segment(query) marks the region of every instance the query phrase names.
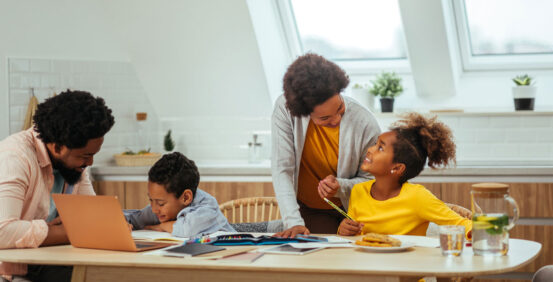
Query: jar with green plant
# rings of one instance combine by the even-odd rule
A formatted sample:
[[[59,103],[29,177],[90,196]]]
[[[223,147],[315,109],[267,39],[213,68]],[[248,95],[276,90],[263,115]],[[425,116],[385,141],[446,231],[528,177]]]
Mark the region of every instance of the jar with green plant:
[[[403,91],[403,87],[401,83],[401,78],[396,73],[392,72],[382,72],[381,74],[377,75],[375,80],[371,81],[372,85],[371,89],[369,91],[372,95],[380,97],[381,108],[382,112],[393,112],[393,106],[395,97],[400,95]]]
[[[528,76],[528,73],[523,75],[519,75],[511,79],[517,85],[513,87],[512,90],[514,100],[515,110],[519,111],[522,110],[533,110],[534,106],[537,89],[533,85],[534,82],[532,77]]]
[[[174,147],[175,147],[175,143],[172,138],[171,135],[171,130],[168,130],[167,134],[164,137],[164,147],[165,151],[169,152],[173,151]]]

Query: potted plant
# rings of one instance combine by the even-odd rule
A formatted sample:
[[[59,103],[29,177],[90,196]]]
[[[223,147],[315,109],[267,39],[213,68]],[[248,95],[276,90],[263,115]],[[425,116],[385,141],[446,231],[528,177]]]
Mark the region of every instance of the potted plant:
[[[170,152],[174,149],[175,145],[175,144],[171,136],[171,130],[168,130],[167,134],[164,137],[164,147],[165,151]]]
[[[370,110],[374,110],[374,96],[369,94],[368,87],[367,83],[362,85],[362,84],[357,83],[352,86],[352,97],[357,101],[363,106],[369,108]]]
[[[379,76],[378,74],[376,78],[372,83],[372,87],[369,91],[372,95],[376,96],[380,96],[381,110],[383,112],[393,112],[393,108],[394,98],[399,95],[403,92],[403,87],[401,84],[401,79],[398,75],[393,72],[382,72]]]
[[[516,86],[511,89],[513,94],[515,109],[516,111],[525,110],[534,110],[534,104],[536,93],[536,87],[532,86],[533,82],[532,79],[534,79],[526,74],[524,75],[519,75],[512,79]]]

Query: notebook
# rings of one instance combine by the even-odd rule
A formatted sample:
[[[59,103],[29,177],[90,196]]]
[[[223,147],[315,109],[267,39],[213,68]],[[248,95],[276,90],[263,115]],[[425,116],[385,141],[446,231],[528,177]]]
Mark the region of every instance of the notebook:
[[[225,250],[225,248],[217,246],[210,245],[198,243],[186,243],[186,244],[179,246],[171,248],[165,249],[166,255],[170,256],[174,254],[176,256],[194,256]]]
[[[126,251],[131,251],[135,252],[161,248],[174,245],[170,243],[150,242],[134,242],[128,224],[124,216],[119,202],[115,196],[98,196],[82,195],[60,194],[52,194],[55,203],[62,222],[67,233],[71,245],[75,247],[84,248]]]

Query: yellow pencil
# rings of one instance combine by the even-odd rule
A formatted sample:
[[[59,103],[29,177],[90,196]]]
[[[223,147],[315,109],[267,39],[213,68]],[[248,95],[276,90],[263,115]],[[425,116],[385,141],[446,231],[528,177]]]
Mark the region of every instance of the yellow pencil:
[[[337,206],[331,201],[326,198],[323,198],[326,202],[339,212],[344,216],[349,219],[351,220],[355,220],[354,219],[350,217],[350,216]]]

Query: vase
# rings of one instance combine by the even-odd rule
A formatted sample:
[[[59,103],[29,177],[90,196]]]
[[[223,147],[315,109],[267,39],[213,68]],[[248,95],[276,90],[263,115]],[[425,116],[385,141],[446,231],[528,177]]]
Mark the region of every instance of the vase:
[[[384,113],[385,112],[393,112],[394,98],[380,98],[381,107],[381,111]]]
[[[514,100],[515,110],[517,111],[528,110],[533,111],[534,107],[535,98],[537,90],[536,87],[527,85],[528,86],[516,86],[512,88],[512,91]]]

